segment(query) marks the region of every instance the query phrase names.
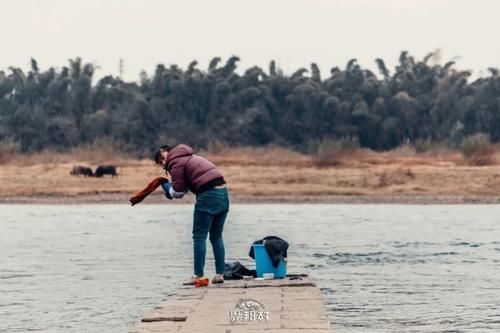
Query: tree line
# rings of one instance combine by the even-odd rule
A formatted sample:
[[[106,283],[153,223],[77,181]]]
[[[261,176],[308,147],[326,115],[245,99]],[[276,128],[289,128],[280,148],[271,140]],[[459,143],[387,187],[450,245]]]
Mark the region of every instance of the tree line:
[[[217,57],[211,60],[207,69],[199,69],[195,60],[185,70],[176,65],[157,65],[154,74],[141,73],[139,82],[126,82],[118,77],[106,76],[92,84],[96,66],[79,58],[69,60],[68,66],[41,71],[36,60],[32,59],[29,72],[13,67],[0,72],[0,142],[15,143],[23,153],[48,148],[62,150],[104,139],[109,140],[129,152],[149,151],[162,143],[185,142],[201,149],[214,141],[236,146],[259,146],[273,144],[304,151],[311,143],[346,138],[357,141],[360,146],[378,150],[387,150],[403,144],[423,141],[459,143],[464,137],[477,133],[485,133],[494,143],[500,140],[500,78],[498,69],[488,68],[489,75],[470,81],[471,72],[455,69],[453,60],[442,65],[435,60],[437,53],[430,53],[419,61],[406,52],[402,52],[394,69],[388,69],[382,59],[375,59],[378,73],[362,68],[354,58],[343,67],[333,67],[328,74],[322,73],[315,63],[286,76],[273,60],[267,69],[253,66],[240,75],[236,71],[239,58],[234,56],[224,61]]]

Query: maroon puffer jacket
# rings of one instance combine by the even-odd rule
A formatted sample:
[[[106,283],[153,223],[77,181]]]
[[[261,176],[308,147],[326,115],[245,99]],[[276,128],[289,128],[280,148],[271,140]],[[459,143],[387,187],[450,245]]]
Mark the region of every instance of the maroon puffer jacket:
[[[167,157],[166,170],[170,173],[171,177],[173,190],[177,192],[183,192],[187,189],[194,193],[202,186],[215,179],[222,178],[222,174],[217,169],[215,165],[206,159],[193,153],[193,149],[187,145],[179,144],[170,150]]]

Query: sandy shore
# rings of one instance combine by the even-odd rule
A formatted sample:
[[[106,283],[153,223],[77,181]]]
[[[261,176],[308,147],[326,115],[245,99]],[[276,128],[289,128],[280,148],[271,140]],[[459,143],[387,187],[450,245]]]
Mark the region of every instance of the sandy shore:
[[[343,196],[342,195],[328,196],[255,196],[231,195],[231,204],[405,204],[420,205],[443,204],[500,204],[500,196],[455,195],[377,195]],[[60,196],[26,196],[0,197],[0,205],[11,204],[57,205],[92,204],[117,204],[130,205],[127,195],[109,194],[100,194],[96,195]],[[177,205],[182,204],[193,204],[195,200],[193,195],[189,195],[181,200],[169,201],[161,195],[151,195],[140,205],[155,204]]]
[[[272,203],[393,204],[500,204],[500,164],[484,166],[469,166],[459,154],[451,152],[435,155],[423,155],[405,151],[378,153],[367,151],[357,151],[339,156],[333,165],[319,168],[309,156],[281,149],[239,149],[216,154],[202,153],[215,163],[223,173],[227,181],[233,203]],[[128,204],[129,197],[140,190],[154,178],[165,175],[163,170],[157,167],[149,160],[124,159],[122,155],[100,154],[53,154],[23,155],[12,159],[0,166],[0,204],[84,204],[101,203]],[[94,168],[101,164],[115,164],[118,168],[119,177],[106,176],[101,178],[77,176],[71,176],[70,172],[74,165],[82,165]],[[159,189],[140,204],[174,204],[164,198]],[[193,203],[194,195],[187,195],[185,199],[174,203]]]

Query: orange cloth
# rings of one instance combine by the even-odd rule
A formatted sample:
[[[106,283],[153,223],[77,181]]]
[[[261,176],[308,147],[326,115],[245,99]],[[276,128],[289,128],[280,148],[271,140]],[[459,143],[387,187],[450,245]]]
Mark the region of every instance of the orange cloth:
[[[158,177],[154,179],[144,188],[144,189],[139,192],[138,192],[133,196],[130,199],[132,206],[140,202],[146,197],[150,194],[158,187],[164,183],[169,181],[167,180],[169,179],[162,177]]]
[[[205,287],[209,285],[209,281],[208,278],[204,278],[202,277],[197,279],[196,279],[195,283],[195,287],[197,288],[201,287]]]

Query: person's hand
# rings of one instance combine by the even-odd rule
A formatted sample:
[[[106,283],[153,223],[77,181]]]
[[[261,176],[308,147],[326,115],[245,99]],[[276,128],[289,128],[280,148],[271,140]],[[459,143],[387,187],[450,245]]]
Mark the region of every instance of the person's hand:
[[[164,191],[165,196],[170,200],[174,199],[173,198],[170,193],[171,183],[167,181],[161,185]]]

